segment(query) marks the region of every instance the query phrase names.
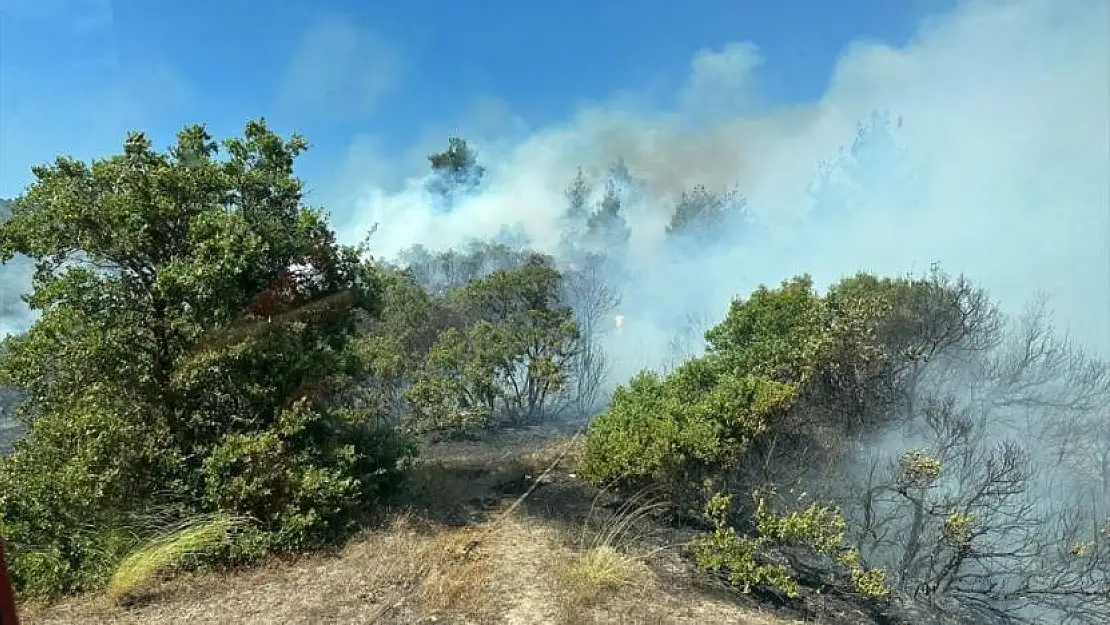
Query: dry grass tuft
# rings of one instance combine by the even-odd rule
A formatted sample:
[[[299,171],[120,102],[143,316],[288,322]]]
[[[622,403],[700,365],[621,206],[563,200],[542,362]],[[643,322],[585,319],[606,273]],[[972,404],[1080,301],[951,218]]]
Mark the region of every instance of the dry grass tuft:
[[[605,513],[599,505],[601,498],[605,495],[604,491],[598,492],[593,499],[588,517],[582,527],[579,542],[581,546],[589,548],[609,547],[620,550],[626,551],[644,543],[652,525],[652,517],[669,507],[664,501],[652,499],[650,489],[645,489],[628,498],[614,511]],[[643,554],[644,558],[651,557],[654,553]]]
[[[634,584],[638,576],[644,573],[641,563],[609,546],[601,546],[582,553],[574,554],[564,566],[561,572],[568,591],[577,605],[592,605],[607,593],[618,591]]]
[[[632,497],[613,512],[604,512],[598,503],[605,492],[599,492],[592,501],[589,513],[574,541],[576,547],[558,566],[556,573],[571,604],[578,606],[593,606],[616,594],[650,582],[651,575],[647,560],[653,554],[640,552],[637,548],[643,541],[643,528],[653,513],[664,508],[664,504],[650,500],[647,490]],[[564,613],[559,620],[566,622],[573,620],[570,613]]]

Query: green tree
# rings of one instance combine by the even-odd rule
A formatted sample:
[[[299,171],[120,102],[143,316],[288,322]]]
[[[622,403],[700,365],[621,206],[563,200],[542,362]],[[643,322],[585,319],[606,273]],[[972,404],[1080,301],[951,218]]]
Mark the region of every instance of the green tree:
[[[601,251],[606,252],[623,249],[630,237],[631,231],[622,213],[622,202],[616,182],[610,180],[606,183],[604,196],[596,208],[587,218],[585,237],[589,245]]]
[[[351,390],[350,398],[353,404],[376,414],[388,415],[393,423],[402,422],[409,410],[403,395],[422,368],[430,352],[443,331],[451,329],[452,315],[442,298],[430,293],[416,281],[409,271],[387,269],[382,272],[382,311],[379,317],[369,322],[355,342],[355,350],[366,366],[365,374]]]
[[[460,316],[473,322],[472,334],[477,342],[496,350],[491,356],[496,362],[495,375],[502,391],[504,416],[514,421],[528,421],[548,416],[555,393],[565,388],[567,368],[578,347],[578,331],[572,310],[561,302],[561,275],[547,256],[533,255],[516,271],[497,271],[482,279],[474,281],[452,294],[453,305]]]
[[[49,594],[93,586],[125,545],[124,538],[149,508],[179,516],[218,510],[254,517],[262,547],[298,547],[345,531],[363,505],[376,499],[397,460],[410,450],[390,432],[328,402],[329,393],[359,374],[359,364],[347,344],[360,319],[379,311],[378,272],[360,260],[361,250],[337,244],[320,211],[303,206],[301,182],[293,176],[293,161],[308,145],[302,137],[280,138],[261,121],[248,122],[243,136],[216,144],[202,125],[185,128],[170,149],[159,153],[143,133],[130,133],[121,154],[87,163],[64,157],[33,169],[35,180],[13,206],[12,216],[0,226],[0,257],[24,254],[36,262],[33,290],[25,299],[41,316],[26,333],[6,340],[0,382],[28,390],[18,414],[30,430],[0,469],[0,531],[11,546],[15,581],[29,594]]]
[[[448,293],[443,302],[449,311],[448,329],[439,335],[405,394],[414,410],[414,417],[426,427],[439,428],[468,427],[502,422],[517,423],[549,417],[568,406],[563,392],[568,388],[568,371],[579,347],[579,335],[572,310],[560,302],[561,276],[547,256],[531,255],[518,270],[497,270]]]
[[[429,188],[432,192],[445,198],[449,203],[461,195],[471,192],[481,184],[485,175],[485,168],[479,163],[477,152],[470,147],[465,139],[458,137],[450,137],[446,151],[428,156],[434,176]]]
[[[506,422],[514,423],[549,417],[570,407],[575,363],[583,345],[573,312],[566,304],[566,282],[551,258],[526,251],[517,251],[500,244],[473,243],[462,249],[433,253],[417,246],[403,253],[404,269],[386,268],[382,273],[384,307],[380,318],[369,323],[357,349],[371,372],[359,386],[358,402],[377,406],[416,431],[469,429]]]
[[[707,241],[719,238],[724,224],[730,213],[742,210],[747,202],[734,191],[730,190],[723,193],[712,193],[704,185],[697,185],[690,190],[683,192],[676,205],[670,221],[666,228],[666,232],[670,237],[688,236],[698,241]]]
[[[475,428],[490,425],[500,398],[504,397],[504,390],[497,385],[499,364],[512,361],[511,345],[495,332],[498,328],[486,322],[481,322],[463,334],[453,327],[442,333],[429,351],[423,365],[405,394],[413,410],[414,424],[419,431],[451,431],[464,433]]]
[[[587,222],[590,214],[589,203],[589,198],[592,188],[581,167],[579,168],[574,179],[564,191],[564,195],[567,201],[562,220],[563,226],[559,244],[559,252],[561,257],[572,259],[580,255],[580,247],[586,232]]]
[[[589,184],[585,177],[583,170],[579,168],[574,179],[569,187],[564,191],[568,202],[566,210],[566,218],[576,225],[585,221],[588,215],[588,202],[590,190]]]

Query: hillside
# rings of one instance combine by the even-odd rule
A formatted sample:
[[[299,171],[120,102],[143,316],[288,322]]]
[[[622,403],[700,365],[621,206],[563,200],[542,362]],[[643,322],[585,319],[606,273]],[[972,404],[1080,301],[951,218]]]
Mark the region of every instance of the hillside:
[[[782,625],[794,623],[853,624],[875,622],[848,601],[814,595],[798,608],[788,609],[737,595],[691,565],[673,545],[687,536],[626,508],[617,497],[600,494],[570,471],[580,447],[573,424],[502,432],[476,441],[445,442],[432,445],[411,478],[415,487],[402,507],[389,513],[380,527],[354,539],[333,554],[272,561],[258,568],[232,573],[184,576],[161,583],[126,607],[111,606],[98,599],[74,599],[49,607],[28,607],[27,625],[219,623],[253,624],[284,623],[433,623],[538,625],[542,624],[639,623]]]

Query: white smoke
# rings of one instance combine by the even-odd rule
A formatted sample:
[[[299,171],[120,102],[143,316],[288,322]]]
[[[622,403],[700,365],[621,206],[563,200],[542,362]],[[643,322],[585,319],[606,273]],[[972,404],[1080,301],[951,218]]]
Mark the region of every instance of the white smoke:
[[[1037,290],[1051,295],[1057,322],[1095,353],[1110,355],[1110,5],[1101,0],[976,0],[923,22],[910,42],[901,47],[861,42],[850,46],[837,63],[826,92],[817,102],[752,112],[752,74],[761,70],[758,49],[744,42],[695,54],[676,109],[642,113],[643,108],[602,103],[586,107],[564,123],[536,130],[519,140],[495,136],[469,136],[489,173],[482,189],[446,214],[434,210],[420,174],[413,177],[397,192],[363,190],[336,222],[352,240],[377,222],[374,252],[388,257],[417,242],[435,250],[493,236],[508,226],[522,232],[532,247],[553,253],[559,244],[564,192],[580,165],[594,175],[620,157],[646,188],[640,199],[624,206],[633,231],[627,260],[636,281],[621,285],[624,309],[638,311],[615,340],[618,378],[642,366],[656,366],[666,343],[679,328],[650,322],[707,310],[718,319],[731,297],[806,271],[822,286],[860,269],[894,275],[923,270],[938,260],[948,272],[964,272],[990,290],[1006,310],[1018,310]],[[718,190],[734,185],[747,199],[758,226],[729,232],[731,245],[715,253],[692,249],[684,253],[662,250],[663,230],[677,194],[696,183]],[[890,112],[890,129],[871,133],[837,170],[842,181],[814,192],[819,166],[853,144],[859,127],[877,111]]]

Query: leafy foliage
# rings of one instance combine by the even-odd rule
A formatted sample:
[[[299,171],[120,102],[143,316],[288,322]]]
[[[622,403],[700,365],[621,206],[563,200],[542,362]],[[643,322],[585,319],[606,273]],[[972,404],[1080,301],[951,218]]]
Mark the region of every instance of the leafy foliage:
[[[459,257],[430,256],[407,273],[394,273],[387,283],[383,316],[360,342],[360,352],[374,374],[372,400],[390,405],[395,415],[417,431],[447,431],[464,432],[489,425],[527,423],[561,414],[571,404],[567,396],[570,367],[582,344],[572,309],[562,303],[563,277],[547,257],[528,253],[503,264],[484,255],[503,255],[503,247],[474,248],[464,264],[472,274],[466,282],[438,296],[422,288],[410,275],[431,275],[429,267],[449,266]],[[481,274],[483,267],[510,266]]]
[[[336,534],[379,495],[397,461],[411,451],[409,446],[372,422],[331,407],[328,393],[358,373],[361,363],[346,347],[361,318],[379,312],[378,274],[360,260],[361,250],[337,245],[320,212],[301,205],[301,184],[292,174],[293,159],[308,146],[302,138],[280,139],[261,122],[250,122],[243,136],[222,142],[222,152],[201,125],[184,129],[171,149],[159,153],[142,133],[129,134],[122,154],[88,163],[66,158],[33,169],[36,180],[16,202],[11,217],[0,226],[0,254],[5,260],[20,252],[37,262],[33,288],[26,301],[42,315],[27,332],[6,341],[0,382],[28,390],[18,415],[31,429],[0,469],[0,530],[11,547],[15,581],[26,594],[51,594],[94,586],[127,546],[125,537],[143,525],[143,510],[168,509],[179,515],[223,511],[253,516],[278,548],[296,547]]]
[[[792,598],[797,598],[799,586],[788,565],[770,562],[770,551],[776,547],[802,547],[833,560],[846,569],[853,588],[862,595],[872,598],[880,598],[888,594],[883,573],[879,570],[865,570],[858,565],[858,553],[846,546],[844,531],[846,523],[839,511],[827,506],[813,504],[803,510],[786,514],[777,514],[771,510],[763,494],[756,493],[757,504],[755,518],[757,536],[742,536],[727,522],[731,500],[728,496],[716,495],[707,502],[706,511],[715,526],[713,532],[699,536],[688,546],[700,565],[712,571],[726,573],[729,582],[746,594],[758,588],[766,588]]]
[[[616,481],[634,488],[656,483],[673,497],[684,498],[694,494],[702,481],[716,477],[740,460],[752,441],[767,429],[770,423],[789,408],[794,389],[793,385],[760,378],[722,372],[711,359],[688,360],[666,379],[647,371],[635,377],[628,386],[616,389],[609,410],[597,418],[591,426],[582,458],[582,471],[587,478],[599,484]]]
[[[481,184],[485,175],[485,168],[479,164],[477,154],[468,144],[466,140],[460,137],[450,137],[446,151],[427,156],[433,170],[433,178],[429,183],[429,190],[445,199],[449,205],[460,196],[471,192]]]
[[[746,200],[732,189],[722,193],[710,192],[704,185],[697,185],[691,189],[683,192],[677,203],[665,231],[669,237],[684,237],[699,243],[707,243],[719,241],[730,218],[740,214],[746,206]]]
[[[584,475],[593,482],[636,487],[658,481],[682,512],[709,501],[713,532],[695,541],[695,553],[704,566],[726,573],[741,588],[767,587],[793,595],[800,577],[808,584],[828,584],[829,575],[847,577],[858,591],[875,597],[891,592],[913,604],[948,617],[996,622],[1037,622],[1048,614],[1054,622],[1084,622],[1106,612],[1104,513],[1092,495],[1054,506],[1043,502],[1041,479],[1085,475],[1099,443],[1080,445],[1074,428],[1063,425],[1075,419],[1095,435],[1110,400],[1110,369],[1053,337],[1035,310],[1011,340],[1005,337],[1001,315],[985,293],[962,278],[953,279],[935,268],[925,276],[890,279],[861,274],[841,281],[819,296],[805,275],[734,301],[724,321],[706,333],[707,351],[666,375],[643,372],[615,393],[611,407],[592,424],[583,456]],[[1041,422],[1046,440],[1056,441],[1052,459],[1005,436],[1013,412],[1031,424]],[[765,490],[780,485],[819,490],[821,499],[843,505],[798,508]],[[918,441],[897,453],[888,470],[858,464],[869,447],[887,447],[891,438]],[[724,519],[712,492],[756,492],[755,504]],[[785,516],[768,516],[772,499],[789,507]],[[1031,460],[1036,454],[1060,468],[1042,466],[1040,479]]]
[[[615,392],[611,408],[593,423],[584,454],[585,473],[598,483],[615,480],[631,483],[656,479],[673,485],[674,493],[689,492],[687,480],[724,475],[737,468],[753,444],[774,431],[783,430],[809,408],[802,400],[814,394],[842,362],[841,355],[853,356],[862,366],[874,358],[858,340],[867,333],[867,310],[861,306],[834,305],[813,293],[810,279],[804,276],[783,284],[780,289],[759,288],[748,300],[736,300],[724,321],[707,332],[707,355],[688,360],[665,378],[646,372]]]

